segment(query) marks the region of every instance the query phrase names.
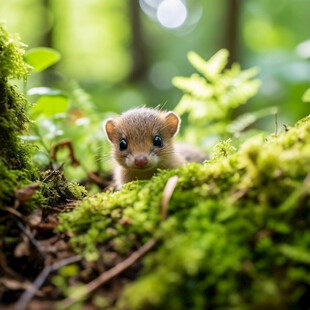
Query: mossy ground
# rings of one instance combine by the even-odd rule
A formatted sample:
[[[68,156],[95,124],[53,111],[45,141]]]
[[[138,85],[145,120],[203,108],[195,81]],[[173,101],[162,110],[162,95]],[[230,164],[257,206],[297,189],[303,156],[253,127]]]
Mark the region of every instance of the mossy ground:
[[[126,256],[153,236],[159,240],[157,248],[144,259],[144,267],[138,279],[126,288],[115,307],[127,309],[308,309],[310,305],[309,291],[310,287],[310,232],[308,228],[310,221],[309,208],[310,178],[310,116],[285,133],[265,139],[261,135],[250,139],[233,154],[215,159],[202,164],[190,163],[175,170],[163,171],[150,180],[130,183],[123,187],[121,191],[103,193],[86,199],[72,212],[61,215],[61,230],[74,232],[71,242],[75,249],[89,259],[99,259],[99,245],[108,245],[101,257],[106,262],[110,260],[109,252],[115,251]],[[169,178],[178,175],[178,182],[169,204],[167,220],[161,221],[161,202],[165,185]]]

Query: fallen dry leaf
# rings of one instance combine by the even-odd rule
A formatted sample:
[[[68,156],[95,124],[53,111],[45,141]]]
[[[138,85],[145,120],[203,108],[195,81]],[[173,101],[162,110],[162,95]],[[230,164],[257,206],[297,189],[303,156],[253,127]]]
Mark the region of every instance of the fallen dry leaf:
[[[14,256],[17,257],[29,256],[30,254],[30,246],[29,239],[23,235],[22,239],[23,239],[20,243],[19,242],[15,248],[14,252]]]
[[[26,222],[33,228],[39,225],[42,220],[42,209],[35,209],[29,216],[25,217]]]
[[[172,176],[174,177],[169,178],[167,182],[163,192],[162,207],[162,220],[165,220],[167,216],[167,211],[169,202],[174,191],[178,181],[178,177],[176,176]]]
[[[32,283],[28,281],[21,281],[5,277],[1,277],[0,279],[0,283],[6,287],[7,288],[13,290],[25,290],[29,289],[32,285]]]
[[[35,183],[33,184],[27,185],[24,187],[15,191],[15,203],[14,207],[17,208],[17,207],[25,202],[29,201],[37,190],[40,188],[40,184]]]

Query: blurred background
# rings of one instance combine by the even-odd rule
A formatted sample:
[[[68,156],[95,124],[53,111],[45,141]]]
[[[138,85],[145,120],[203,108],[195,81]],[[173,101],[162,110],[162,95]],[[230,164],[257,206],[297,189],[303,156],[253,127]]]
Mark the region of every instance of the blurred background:
[[[298,120],[310,113],[309,103],[303,102],[301,98],[310,85],[310,0],[126,0],[11,0],[0,2],[0,19],[5,21],[8,31],[19,33],[21,40],[31,48],[39,46],[52,47],[61,53],[61,60],[47,71],[32,74],[28,82],[27,88],[41,86],[54,87],[66,90],[73,87],[84,94],[84,101],[91,101],[93,109],[99,117],[107,116],[111,112],[118,113],[132,107],[144,105],[150,106],[165,105],[165,109],[174,109],[182,96],[182,92],[173,86],[171,81],[174,76],[190,76],[195,70],[188,61],[187,56],[188,51],[194,51],[207,60],[221,48],[227,48],[230,53],[229,63],[239,62],[244,69],[257,65],[260,69],[259,77],[262,83],[258,93],[247,105],[240,107],[236,114],[271,106],[276,106],[278,110],[279,127],[283,124],[292,125]],[[268,117],[259,121],[258,125],[270,132],[274,131],[274,117]]]
[[[69,82],[74,79],[90,94],[99,110],[105,111],[113,110],[117,112],[144,104],[151,106],[166,103],[167,108],[174,108],[181,96],[181,92],[172,86],[171,79],[177,75],[188,76],[194,71],[186,57],[188,51],[194,50],[203,57],[207,59],[223,46],[229,49],[231,62],[238,61],[244,69],[253,66],[260,66],[260,77],[263,82],[258,95],[251,104],[261,106],[275,105],[279,107],[279,116],[285,122],[292,123],[310,112],[309,105],[301,102],[301,97],[310,84],[310,40],[310,10],[310,0],[146,0],[81,0],[11,0],[0,2],[0,18],[6,21],[8,31],[19,33],[23,42],[30,47],[43,46],[53,47],[61,53],[61,60],[45,78],[44,83],[48,86]]]

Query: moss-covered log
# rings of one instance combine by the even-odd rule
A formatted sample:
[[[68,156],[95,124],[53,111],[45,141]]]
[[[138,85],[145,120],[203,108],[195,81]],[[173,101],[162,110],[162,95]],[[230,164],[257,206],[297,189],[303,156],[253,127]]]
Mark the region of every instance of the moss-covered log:
[[[149,181],[129,183],[116,193],[104,193],[84,200],[74,211],[61,216],[62,229],[73,232],[74,236],[71,241],[77,251],[89,259],[97,259],[99,255],[98,249],[103,248],[101,258],[109,264],[114,257],[109,252],[121,253],[124,257],[153,237],[159,239],[157,248],[146,256],[142,273],[133,284],[128,285],[118,302],[117,308],[124,309],[294,309],[308,309],[310,305],[310,198],[310,117],[306,117],[287,132],[279,136],[274,135],[266,139],[261,136],[250,139],[233,154],[216,158],[203,164],[190,163],[175,170],[163,171]],[[168,219],[161,221],[161,204],[164,187],[170,177],[178,175],[178,183],[169,204]]]

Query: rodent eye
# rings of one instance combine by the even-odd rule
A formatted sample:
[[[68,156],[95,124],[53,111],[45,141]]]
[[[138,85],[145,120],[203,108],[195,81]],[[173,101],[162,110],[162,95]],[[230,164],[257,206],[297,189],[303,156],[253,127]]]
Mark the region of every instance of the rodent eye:
[[[156,135],[153,140],[153,145],[157,147],[161,147],[163,146],[163,142],[161,138],[157,135]]]
[[[120,151],[123,151],[127,149],[128,148],[128,144],[126,140],[127,139],[121,139],[119,146]]]

